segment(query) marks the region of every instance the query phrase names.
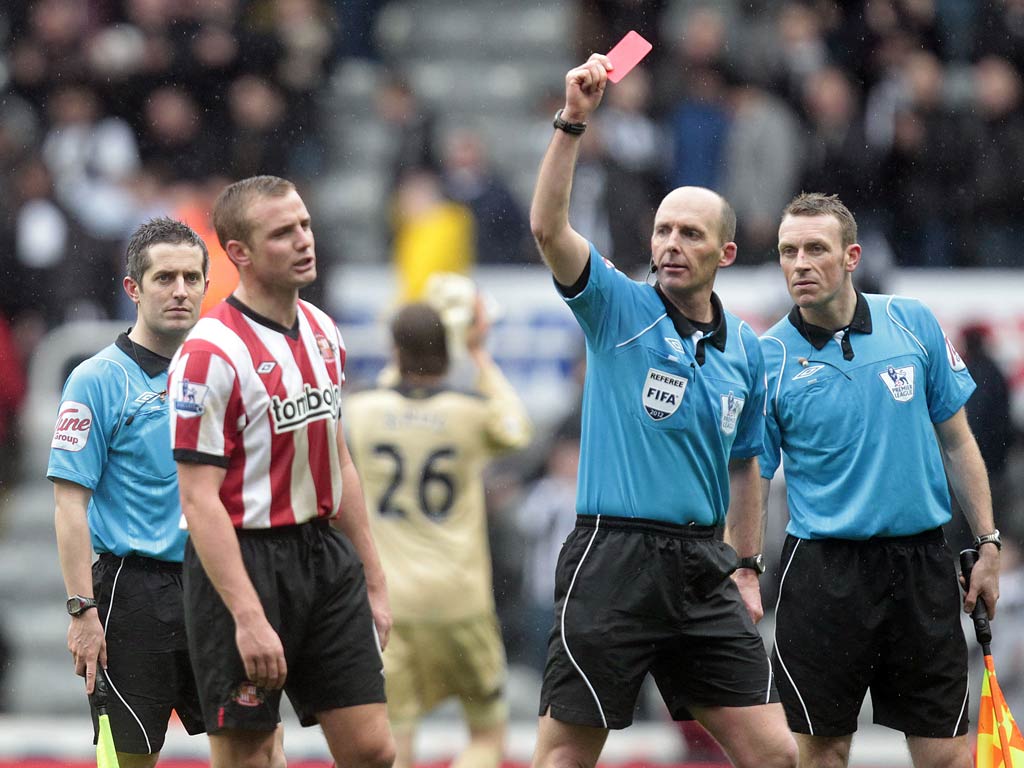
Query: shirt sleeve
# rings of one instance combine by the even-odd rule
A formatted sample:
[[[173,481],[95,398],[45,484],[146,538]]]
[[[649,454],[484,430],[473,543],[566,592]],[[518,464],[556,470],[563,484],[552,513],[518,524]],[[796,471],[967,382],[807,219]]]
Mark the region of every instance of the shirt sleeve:
[[[631,294],[641,286],[615,268],[613,263],[601,256],[594,245],[590,244],[589,276],[582,288],[578,284],[570,288],[558,286],[564,300],[577,319],[590,345],[599,350],[607,349],[620,341],[617,337],[616,330],[622,323],[623,316],[632,308]]]
[[[933,423],[942,423],[950,418],[963,407],[976,389],[976,385],[963,360],[931,311],[922,304],[917,303],[920,315],[919,326],[922,342],[927,350],[927,401],[930,418]]]
[[[775,395],[781,375],[782,359],[775,354],[781,347],[781,342],[771,337],[761,337],[760,342],[765,360],[766,397],[765,404],[765,424],[762,451],[759,460],[761,477],[765,479],[773,479],[781,463],[781,432],[777,417],[777,402]]]
[[[747,361],[749,387],[747,399],[739,416],[736,438],[731,449],[730,458],[750,458],[758,456],[762,452],[765,415],[765,367],[761,349],[756,336],[746,323],[741,323],[739,330],[739,336]]]
[[[496,454],[523,448],[528,444],[532,436],[532,425],[523,403],[510,383],[496,364],[490,363],[481,368],[477,383],[478,390],[486,399],[486,431],[489,443]]]
[[[169,377],[169,387],[172,447],[175,461],[203,463],[224,467],[229,465],[232,454],[239,442],[245,416],[241,400],[236,371],[229,361],[208,346],[196,345],[191,347],[186,343]]]
[[[94,490],[105,468],[110,441],[124,411],[128,388],[127,375],[118,365],[99,359],[89,359],[76,368],[65,384],[55,424],[47,473],[48,479],[63,479]]]

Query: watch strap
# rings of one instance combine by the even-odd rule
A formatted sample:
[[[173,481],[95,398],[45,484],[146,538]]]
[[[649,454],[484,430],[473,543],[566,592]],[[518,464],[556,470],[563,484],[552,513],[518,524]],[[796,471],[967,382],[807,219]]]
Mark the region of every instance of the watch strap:
[[[995,529],[990,533],[979,536],[976,536],[974,540],[974,548],[979,549],[984,544],[994,544],[997,550],[1001,550],[1001,536],[998,529]]]
[[[581,135],[586,131],[587,123],[572,123],[562,118],[564,109],[559,109],[554,116],[553,127],[557,129],[576,136]]]
[[[79,616],[87,610],[98,606],[97,600],[92,597],[86,597],[79,595],[72,595],[66,602],[67,613],[72,616]]]
[[[739,558],[737,568],[740,569],[744,568],[753,570],[759,576],[766,571],[762,554],[757,554]]]

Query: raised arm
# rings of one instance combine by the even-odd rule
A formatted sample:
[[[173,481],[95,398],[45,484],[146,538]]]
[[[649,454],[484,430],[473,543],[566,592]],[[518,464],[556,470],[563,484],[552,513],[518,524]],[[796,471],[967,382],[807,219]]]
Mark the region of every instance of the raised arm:
[[[541,165],[530,211],[531,230],[543,257],[558,282],[563,285],[572,285],[578,280],[586,264],[589,254],[589,242],[570,226],[568,218],[570,196],[581,136],[556,129]],[[585,123],[600,103],[607,83],[607,72],[612,67],[606,56],[594,53],[585,64],[569,71],[566,76],[566,102],[560,117],[570,123]]]
[[[965,409],[961,409],[948,420],[935,425],[946,473],[954,493],[975,536],[992,533],[995,528],[991,496],[986,469],[979,449],[967,421]],[[970,589],[964,597],[964,609],[968,612],[972,611],[979,596],[983,599],[990,617],[994,617],[999,594],[999,551],[992,543],[979,547],[979,559],[971,574]]]

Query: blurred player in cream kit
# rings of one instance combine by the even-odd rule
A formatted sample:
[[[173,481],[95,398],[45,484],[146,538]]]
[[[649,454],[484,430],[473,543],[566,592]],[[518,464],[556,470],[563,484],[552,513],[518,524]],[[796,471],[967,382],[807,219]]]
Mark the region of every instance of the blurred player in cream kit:
[[[487,315],[479,301],[465,339],[467,355],[477,369],[476,389],[463,392],[445,384],[450,362],[448,334],[439,313],[427,303],[412,303],[398,310],[391,324],[399,380],[396,386],[360,392],[347,399],[345,409],[352,454],[363,482],[373,534],[387,575],[394,621],[390,643],[384,654],[389,715],[397,742],[396,767],[409,768],[414,764],[413,744],[417,722],[446,698],[458,698],[471,733],[468,747],[452,764],[458,768],[495,768],[501,764],[508,709],[504,694],[507,667],[494,603],[483,473],[492,458],[526,446],[533,431],[524,406],[486,349]]]
[[[187,533],[179,527],[181,516],[174,462],[169,448],[168,363],[196,321],[207,286],[208,256],[204,241],[184,223],[161,217],[141,225],[129,239],[123,288],[137,308],[136,323],[109,346],[76,367],[65,383],[46,476],[54,483],[56,540],[68,597],[68,645],[78,674],[86,678],[86,693],[93,693],[98,667],[105,669],[110,690],[107,707],[119,763],[124,768],[140,768],[156,765],[173,708],[190,734],[203,732],[203,721],[187,649],[182,592],[182,561]]]
[[[315,281],[317,269],[310,215],[293,184],[276,176],[257,176],[228,185],[214,204],[214,225],[223,248],[240,272],[238,289],[196,324],[171,366],[172,444],[178,470],[182,509],[190,534],[184,561],[186,626],[214,768],[270,766],[283,688],[304,726],[320,724],[337,765],[372,768],[391,766],[396,752],[387,719],[381,656],[391,625],[385,578],[369,528],[362,490],[341,429],[340,394],[344,379],[346,348],[334,321],[322,311],[298,297],[299,290]]]
[[[797,750],[774,686],[773,671],[755,624],[762,614],[759,584],[763,530],[757,457],[763,442],[764,367],[755,331],[725,310],[713,289],[717,270],[736,261],[735,215],[729,203],[711,190],[686,186],[668,193],[656,211],[651,241],[652,284],[630,280],[569,224],[568,211],[574,171],[586,123],[602,99],[612,62],[598,53],[566,75],[565,106],[555,115],[554,134],[540,168],[531,210],[531,229],[560,292],[586,336],[587,368],[584,387],[576,528],[563,545],[557,568],[555,617],[541,695],[535,766],[595,766],[610,729],[629,726],[641,684],[651,673],[674,720],[698,719],[721,744],[736,766],[790,768],[796,764]]]

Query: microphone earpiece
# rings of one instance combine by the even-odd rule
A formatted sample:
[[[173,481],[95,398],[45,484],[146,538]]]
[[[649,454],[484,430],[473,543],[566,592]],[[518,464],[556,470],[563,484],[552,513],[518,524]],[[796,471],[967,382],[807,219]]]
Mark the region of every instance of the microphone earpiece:
[[[650,272],[653,273],[657,272],[657,265],[652,261],[650,268]]]

